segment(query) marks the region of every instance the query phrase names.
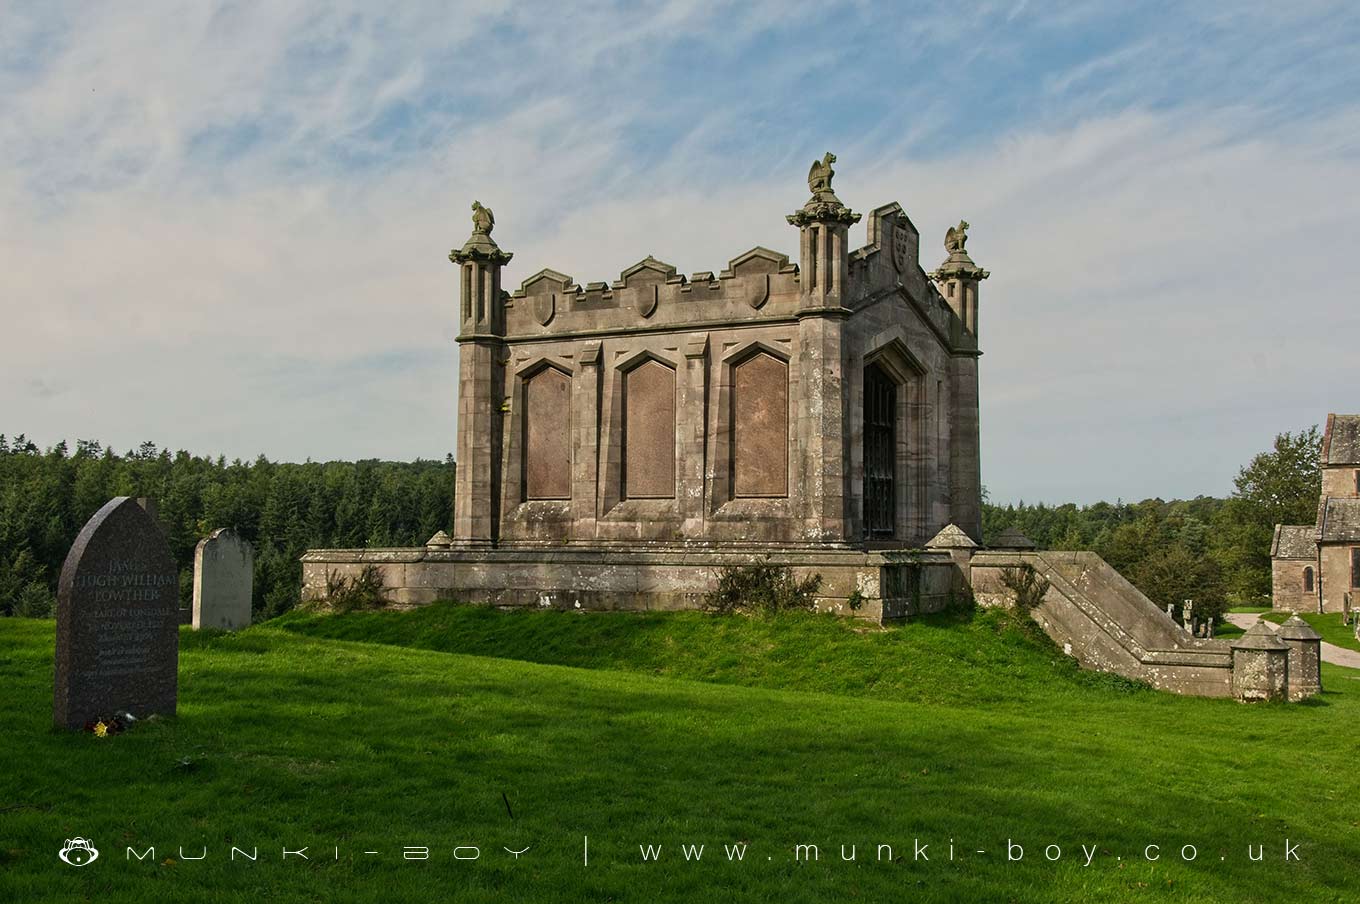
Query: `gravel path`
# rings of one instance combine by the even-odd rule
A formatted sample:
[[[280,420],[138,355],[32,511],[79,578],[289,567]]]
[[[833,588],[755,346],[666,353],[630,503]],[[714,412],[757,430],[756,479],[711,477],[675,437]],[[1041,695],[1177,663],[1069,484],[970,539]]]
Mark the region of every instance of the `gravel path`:
[[[1360,652],[1340,647],[1325,641],[1321,642],[1321,654],[1323,661],[1332,664],[1353,668],[1360,669]],[[1248,629],[1260,619],[1260,615],[1256,613],[1227,613],[1225,617],[1232,624],[1244,630]],[[1276,625],[1268,621],[1265,623],[1273,629],[1277,629]]]

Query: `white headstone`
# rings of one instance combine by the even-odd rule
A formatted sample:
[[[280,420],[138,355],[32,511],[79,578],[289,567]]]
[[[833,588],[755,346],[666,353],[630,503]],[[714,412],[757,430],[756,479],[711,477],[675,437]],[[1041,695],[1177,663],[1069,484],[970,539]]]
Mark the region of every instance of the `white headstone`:
[[[192,623],[195,630],[206,628],[236,630],[250,625],[252,612],[253,552],[251,545],[228,527],[217,530],[199,542],[195,550]]]

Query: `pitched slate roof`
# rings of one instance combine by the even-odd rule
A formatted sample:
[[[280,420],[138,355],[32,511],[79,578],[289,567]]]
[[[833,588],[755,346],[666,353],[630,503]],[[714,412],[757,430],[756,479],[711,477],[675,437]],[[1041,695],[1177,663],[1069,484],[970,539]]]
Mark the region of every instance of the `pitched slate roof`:
[[[1012,526],[1005,529],[992,539],[990,546],[996,549],[1035,549],[1037,545],[1017,528]]]
[[[1311,559],[1316,557],[1316,548],[1315,544],[1316,530],[1315,525],[1276,525],[1270,553],[1272,558],[1291,559]]]
[[[1360,541],[1360,498],[1343,498],[1329,497],[1325,501],[1317,535],[1320,542],[1339,542]]]
[[[1329,414],[1322,447],[1322,461],[1324,465],[1360,465],[1360,415],[1347,415]]]

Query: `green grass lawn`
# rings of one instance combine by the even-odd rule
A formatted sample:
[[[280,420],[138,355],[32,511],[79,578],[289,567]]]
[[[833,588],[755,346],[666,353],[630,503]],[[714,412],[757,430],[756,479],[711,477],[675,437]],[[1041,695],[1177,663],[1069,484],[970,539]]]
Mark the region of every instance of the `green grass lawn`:
[[[0,618],[0,901],[1143,901],[1351,901],[1360,887],[1360,779],[1354,770],[1360,672],[1324,666],[1325,695],[1310,704],[1254,706],[1173,696],[1077,670],[1039,635],[998,614],[929,619],[881,631],[819,616],[770,621],[677,615],[514,613],[441,605],[410,613],[290,616],[235,635],[182,634],[180,715],[109,739],[50,730],[53,623]],[[64,837],[91,837],[102,856],[87,868],[68,868],[55,858]],[[256,863],[228,860],[229,846],[260,849]],[[798,843],[820,845],[818,862],[794,862]],[[125,860],[128,847],[157,846],[154,861]],[[402,845],[430,847],[428,861],[401,860]],[[702,860],[685,862],[680,844],[706,845]],[[282,861],[281,850],[305,845],[312,859]],[[728,862],[723,845],[747,844],[745,860]],[[643,863],[639,844],[661,846],[661,860]],[[454,860],[459,845],[480,848],[477,861]],[[1006,862],[1007,840],[1024,847],[1023,861]],[[1283,861],[1285,838],[1298,845],[1299,863]],[[1250,862],[1247,845],[1265,844],[1265,863]],[[912,859],[915,839],[928,846],[929,861]],[[892,845],[892,860],[875,860],[878,844]],[[1159,862],[1143,859],[1149,844],[1161,845]],[[1060,860],[1044,860],[1048,844],[1061,846]],[[1187,843],[1198,848],[1193,863],[1180,860]]]
[[[1360,643],[1355,639],[1353,626],[1343,625],[1341,613],[1300,613],[1300,617],[1306,621],[1321,635],[1324,641],[1340,647],[1360,651]],[[1262,615],[1263,619],[1279,624],[1285,622],[1291,613],[1273,611]]]

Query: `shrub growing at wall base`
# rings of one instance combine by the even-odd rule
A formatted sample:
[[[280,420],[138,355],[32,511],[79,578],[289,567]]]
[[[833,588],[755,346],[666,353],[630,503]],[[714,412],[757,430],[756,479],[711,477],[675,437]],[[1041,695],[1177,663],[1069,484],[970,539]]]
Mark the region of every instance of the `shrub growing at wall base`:
[[[1019,613],[1028,614],[1041,604],[1050,586],[1050,582],[1036,571],[1031,565],[1025,563],[1018,566],[1007,566],[1001,569],[1001,583],[1015,595],[1015,608]]]
[[[727,614],[738,612],[766,615],[795,610],[812,611],[815,607],[815,595],[821,585],[821,574],[814,574],[800,581],[787,566],[774,565],[767,560],[749,565],[725,567],[720,573],[717,587],[705,595],[705,608],[716,613]]]
[[[383,607],[387,601],[384,596],[384,586],[381,571],[376,565],[366,564],[357,575],[350,576],[328,573],[326,579],[327,590],[324,605],[337,612],[350,612],[362,609]]]

